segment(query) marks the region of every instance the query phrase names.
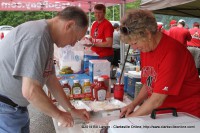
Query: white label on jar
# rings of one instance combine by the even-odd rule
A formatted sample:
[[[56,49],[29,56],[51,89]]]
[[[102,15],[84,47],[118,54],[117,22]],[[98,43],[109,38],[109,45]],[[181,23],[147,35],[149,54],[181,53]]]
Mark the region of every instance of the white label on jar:
[[[63,88],[65,93],[67,94],[65,95],[70,95],[70,89],[68,88]]]
[[[97,94],[98,96],[98,100],[101,101],[105,100],[106,96],[106,90],[102,89],[100,90],[98,90]]]
[[[91,89],[90,86],[86,86],[85,88],[84,86],[84,93],[91,93]]]
[[[73,94],[81,94],[81,88],[79,87],[74,87],[73,90]]]

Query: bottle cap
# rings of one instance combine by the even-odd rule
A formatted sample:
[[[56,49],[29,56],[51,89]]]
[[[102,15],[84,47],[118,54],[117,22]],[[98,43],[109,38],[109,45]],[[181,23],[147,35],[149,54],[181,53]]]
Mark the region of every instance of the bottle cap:
[[[94,76],[93,80],[94,79],[95,80],[99,78],[99,76]]]
[[[79,80],[73,80],[74,83],[79,83]]]
[[[105,79],[109,79],[109,76],[107,75],[101,75],[101,77]]]
[[[68,80],[64,79],[66,80],[62,80],[63,85],[64,84],[67,84],[68,82]]]
[[[104,81],[104,78],[100,77],[99,76],[98,81]]]
[[[90,80],[88,79],[84,79],[84,82],[90,82]]]

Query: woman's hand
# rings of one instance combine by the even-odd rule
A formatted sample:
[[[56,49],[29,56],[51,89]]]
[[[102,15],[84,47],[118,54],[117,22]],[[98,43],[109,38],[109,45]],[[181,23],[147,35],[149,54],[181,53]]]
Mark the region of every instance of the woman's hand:
[[[122,108],[121,109],[120,118],[127,117],[133,112],[136,106],[132,103]]]

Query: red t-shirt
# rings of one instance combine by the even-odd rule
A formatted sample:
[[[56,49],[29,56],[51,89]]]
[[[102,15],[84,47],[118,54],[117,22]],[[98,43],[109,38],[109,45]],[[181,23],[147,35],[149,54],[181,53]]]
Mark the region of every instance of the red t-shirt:
[[[142,83],[146,85],[147,87],[148,96],[150,97],[152,93],[166,94],[168,95],[164,102],[160,108],[174,107],[180,112],[186,112],[194,115],[200,118],[200,80],[198,76],[197,70],[195,66],[194,60],[192,56],[187,49],[187,48],[182,45],[177,41],[167,35],[163,34],[163,36],[155,50],[151,52],[141,53],[142,77]]]
[[[190,46],[195,46],[200,47],[200,29],[196,27],[193,28],[189,30],[189,31],[192,37],[191,41],[187,43],[189,47]]]
[[[187,41],[190,41],[192,38],[190,34],[188,29],[186,29],[183,27],[172,27],[171,29],[170,27],[169,34],[168,35],[177,40],[185,46],[187,46]]]
[[[91,33],[92,41],[95,42],[104,42],[107,40],[105,39],[109,37],[113,38],[113,35],[114,29],[112,25],[108,20],[104,19],[101,23],[95,22],[93,24],[91,29]],[[93,46],[91,49],[98,54],[100,58],[103,57],[107,56],[111,56],[115,53],[114,52],[112,47],[97,47]]]

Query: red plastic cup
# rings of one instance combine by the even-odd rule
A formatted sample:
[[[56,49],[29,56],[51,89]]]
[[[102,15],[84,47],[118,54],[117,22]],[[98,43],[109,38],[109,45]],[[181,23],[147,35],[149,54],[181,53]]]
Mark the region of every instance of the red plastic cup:
[[[114,98],[119,100],[122,101],[123,101],[124,91],[124,84],[115,83],[114,86]]]

